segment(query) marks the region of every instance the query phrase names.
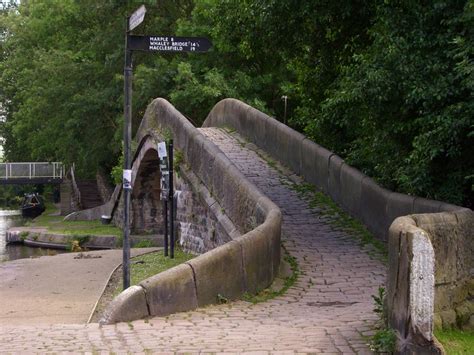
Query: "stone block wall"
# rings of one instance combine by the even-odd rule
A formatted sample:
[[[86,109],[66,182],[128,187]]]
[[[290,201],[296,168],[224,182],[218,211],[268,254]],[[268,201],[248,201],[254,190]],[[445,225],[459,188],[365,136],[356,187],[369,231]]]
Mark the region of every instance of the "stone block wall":
[[[189,168],[186,163],[178,161],[179,165],[175,167],[174,181],[175,195],[175,237],[184,250],[196,254],[202,254],[231,240],[237,235],[234,231],[236,229],[232,222],[222,212],[222,208],[218,202],[213,199],[205,186]],[[147,233],[156,234],[162,240],[164,233],[163,203],[160,198],[160,175],[158,165],[158,154],[156,150],[157,143],[165,139],[156,130],[153,135],[146,136],[139,148],[135,157],[133,165],[132,182],[133,188],[132,192],[131,232],[136,234]],[[121,198],[113,215],[113,223],[123,228],[123,202]],[[175,154],[179,151],[175,148]]]
[[[434,327],[442,327],[449,328],[454,326],[472,328],[474,324],[474,236],[474,212],[466,209],[458,212],[414,215],[397,218],[390,227],[389,248],[389,263],[387,289],[387,307],[389,324],[397,333],[397,350],[402,353],[415,353],[428,350],[434,353],[440,353],[441,349],[434,338],[433,331]]]
[[[202,254],[228,242],[232,240],[229,234],[226,230],[219,222],[217,218],[200,194],[194,191],[188,177],[191,172],[185,172],[185,167],[180,167],[180,172],[177,173],[175,178],[176,196],[176,227],[178,240],[183,250],[197,254]]]
[[[435,288],[434,321],[435,326],[446,328],[457,326],[461,328],[469,327],[474,331],[474,212],[466,210],[449,213],[411,215],[417,226],[428,233],[435,253]]]

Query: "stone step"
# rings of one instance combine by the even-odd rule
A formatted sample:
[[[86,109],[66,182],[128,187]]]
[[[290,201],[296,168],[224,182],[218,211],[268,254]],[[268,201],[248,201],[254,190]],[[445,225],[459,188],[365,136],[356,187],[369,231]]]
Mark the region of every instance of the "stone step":
[[[81,203],[83,209],[87,209],[99,206],[103,204],[98,188],[96,180],[78,180],[77,185],[79,190],[81,194]]]

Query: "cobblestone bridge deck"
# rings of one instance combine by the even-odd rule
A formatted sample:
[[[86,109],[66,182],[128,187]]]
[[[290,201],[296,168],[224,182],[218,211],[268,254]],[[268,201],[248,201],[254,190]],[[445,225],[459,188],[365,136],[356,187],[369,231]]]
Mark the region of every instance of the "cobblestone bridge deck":
[[[291,353],[370,353],[365,336],[370,335],[377,318],[373,311],[373,301],[371,297],[384,282],[386,269],[383,263],[371,257],[366,249],[362,248],[353,236],[332,226],[327,217],[308,207],[308,203],[287,185],[298,181],[297,177],[290,177],[272,164],[268,164],[256,148],[234,134],[214,128],[200,130],[224,151],[242,172],[281,208],[283,215],[283,242],[288,251],[297,259],[301,274],[295,285],[284,295],[263,303],[254,305],[243,301],[200,309],[163,318],[155,318],[108,326],[72,324],[36,326],[9,326],[2,323],[0,331],[0,352],[55,352],[174,353],[220,352]]]

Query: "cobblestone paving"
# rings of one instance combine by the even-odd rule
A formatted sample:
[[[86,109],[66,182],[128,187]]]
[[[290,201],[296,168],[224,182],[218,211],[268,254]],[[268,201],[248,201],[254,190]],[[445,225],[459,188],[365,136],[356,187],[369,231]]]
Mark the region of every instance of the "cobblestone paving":
[[[385,267],[383,263],[373,258],[346,232],[335,230],[325,217],[308,208],[307,202],[302,199],[282,181],[281,172],[272,168],[256,153],[253,145],[245,143],[242,139],[218,129],[201,130],[223,150],[242,172],[279,205],[283,214],[283,241],[290,254],[297,258],[301,274],[295,285],[284,295],[269,301],[255,305],[242,301],[226,305],[212,306],[190,312],[120,324],[100,327],[96,324],[82,325],[54,325],[19,327],[0,326],[0,353],[84,352],[89,353],[232,353],[245,352],[257,354],[278,353],[370,353],[365,336],[370,335],[377,317],[373,312],[373,302],[371,296],[385,280]]]

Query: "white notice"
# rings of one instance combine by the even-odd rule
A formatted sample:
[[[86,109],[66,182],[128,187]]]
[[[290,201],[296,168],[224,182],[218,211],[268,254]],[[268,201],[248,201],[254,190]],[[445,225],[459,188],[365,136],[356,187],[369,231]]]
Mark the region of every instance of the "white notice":
[[[127,169],[123,170],[123,188],[126,189],[132,189],[132,183],[131,185],[132,179],[132,170],[130,169]]]
[[[158,154],[160,159],[166,158],[167,156],[166,144],[165,142],[162,142],[158,143]]]

